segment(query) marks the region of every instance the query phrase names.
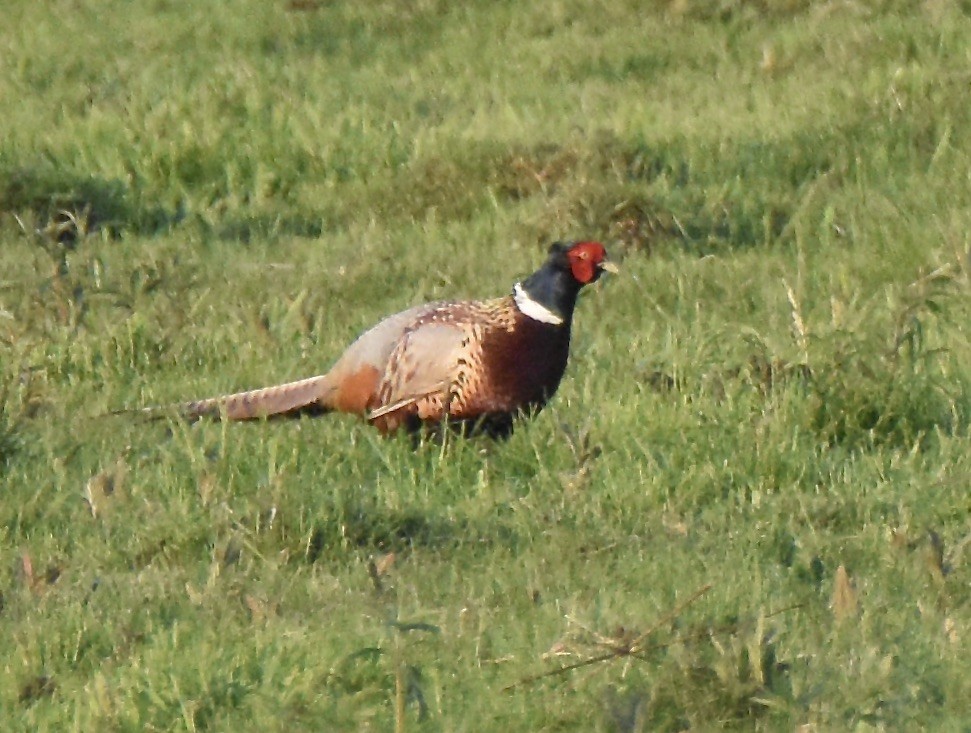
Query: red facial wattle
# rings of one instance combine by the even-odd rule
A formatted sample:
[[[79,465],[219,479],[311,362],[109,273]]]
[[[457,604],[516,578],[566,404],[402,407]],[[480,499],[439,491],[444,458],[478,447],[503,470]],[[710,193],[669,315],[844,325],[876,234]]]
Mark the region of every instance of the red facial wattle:
[[[598,267],[606,256],[605,248],[598,242],[579,242],[572,247],[567,254],[573,276],[580,284],[587,284],[596,279],[598,272]]]

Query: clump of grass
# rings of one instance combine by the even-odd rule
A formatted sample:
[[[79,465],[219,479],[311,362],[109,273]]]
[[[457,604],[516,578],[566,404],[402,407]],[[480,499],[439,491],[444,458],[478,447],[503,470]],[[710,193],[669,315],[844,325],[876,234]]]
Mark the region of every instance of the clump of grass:
[[[19,431],[26,417],[21,395],[10,394],[16,389],[14,385],[18,381],[15,376],[5,375],[4,379],[0,386],[0,465],[6,467],[18,445],[19,439]]]
[[[810,391],[813,405],[813,425],[826,442],[853,447],[872,447],[883,444],[904,449],[924,446],[938,435],[958,435],[967,430],[971,416],[968,411],[967,386],[954,370],[955,359],[961,358],[945,342],[928,337],[943,326],[946,334],[957,336],[956,331],[939,322],[940,315],[947,310],[946,301],[953,298],[963,299],[964,295],[951,279],[937,281],[918,292],[910,292],[889,320],[882,323],[887,329],[843,331],[838,329],[825,336],[828,362],[814,368]]]
[[[4,372],[0,374],[0,469],[5,469],[18,451],[23,448],[26,440],[25,433],[32,419],[36,417],[43,404],[41,384],[45,381],[40,369],[31,366],[25,354],[16,354],[16,344],[6,344],[7,354],[10,358]]]
[[[172,218],[156,207],[139,210],[128,187],[118,180],[103,180],[94,175],[82,176],[44,165],[34,167],[0,168],[0,216],[7,215],[15,217],[28,234],[36,234],[66,246],[74,246],[78,240],[96,231],[101,231],[116,237],[123,232],[155,232],[171,223]]]

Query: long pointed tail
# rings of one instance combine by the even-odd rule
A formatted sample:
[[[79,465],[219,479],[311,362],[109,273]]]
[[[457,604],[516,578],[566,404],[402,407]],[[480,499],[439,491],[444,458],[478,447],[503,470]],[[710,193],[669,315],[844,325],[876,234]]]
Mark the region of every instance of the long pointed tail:
[[[231,420],[245,420],[307,412],[324,412],[331,409],[330,400],[334,391],[327,374],[289,383],[186,403],[178,406],[178,412],[188,419],[203,417],[225,418]]]
[[[334,409],[333,401],[335,392],[330,375],[326,374],[279,385],[173,405],[110,411],[107,415],[139,414],[150,419],[177,414],[189,420],[205,417],[233,420],[247,420],[278,416],[294,416],[304,413],[323,413]]]

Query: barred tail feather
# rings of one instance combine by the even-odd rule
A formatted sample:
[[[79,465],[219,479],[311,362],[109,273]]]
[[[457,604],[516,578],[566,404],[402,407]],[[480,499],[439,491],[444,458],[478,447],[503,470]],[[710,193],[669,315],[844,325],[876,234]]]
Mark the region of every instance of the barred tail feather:
[[[176,407],[177,412],[187,419],[197,419],[203,417],[223,418],[230,420],[246,420],[305,412],[325,412],[332,409],[331,401],[335,390],[330,383],[329,375],[322,375],[285,384],[185,403]]]

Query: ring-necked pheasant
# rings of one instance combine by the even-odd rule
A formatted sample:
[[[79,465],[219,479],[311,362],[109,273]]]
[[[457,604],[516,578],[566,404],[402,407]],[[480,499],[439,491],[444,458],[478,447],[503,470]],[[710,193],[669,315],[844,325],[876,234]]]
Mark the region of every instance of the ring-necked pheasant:
[[[514,416],[539,411],[558,388],[567,363],[572,317],[579,289],[597,280],[604,271],[616,272],[616,267],[606,259],[606,249],[598,242],[553,243],[546,262],[528,278],[514,285],[511,295],[484,301],[449,301],[424,304],[385,318],[354,341],[326,374],[280,385],[176,405],[181,416],[191,419],[207,416],[235,420],[336,411],[362,414],[384,434],[404,427],[411,430],[443,423],[502,436],[511,432]]]

